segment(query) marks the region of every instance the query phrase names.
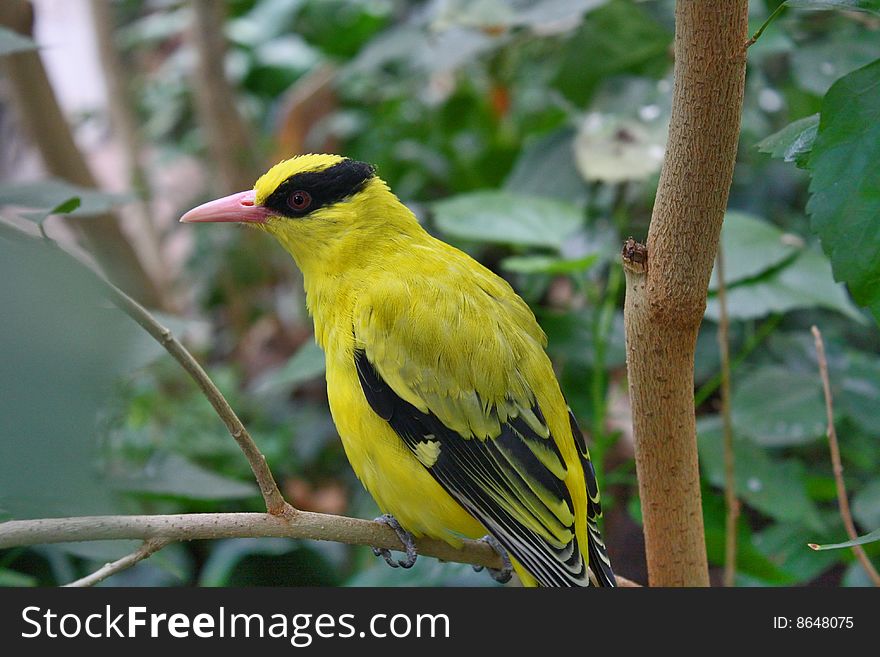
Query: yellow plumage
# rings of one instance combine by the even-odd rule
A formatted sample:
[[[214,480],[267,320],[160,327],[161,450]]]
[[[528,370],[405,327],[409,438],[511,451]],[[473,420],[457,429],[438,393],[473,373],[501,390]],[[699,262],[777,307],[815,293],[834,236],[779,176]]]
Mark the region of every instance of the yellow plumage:
[[[261,177],[242,203],[244,220],[273,234],[293,257],[304,276],[308,309],[314,319],[316,339],[326,353],[328,393],[331,411],[353,469],[381,508],[415,536],[430,536],[455,544],[491,533],[509,551],[515,569],[525,585],[586,585],[588,560],[599,583],[611,585],[613,577],[596,524],[601,513],[593,468],[544,350],[546,338],[530,310],[509,284],[462,252],[430,236],[368,166],[333,155],[308,155],[281,162]],[[208,210],[195,209],[188,221],[211,221]]]

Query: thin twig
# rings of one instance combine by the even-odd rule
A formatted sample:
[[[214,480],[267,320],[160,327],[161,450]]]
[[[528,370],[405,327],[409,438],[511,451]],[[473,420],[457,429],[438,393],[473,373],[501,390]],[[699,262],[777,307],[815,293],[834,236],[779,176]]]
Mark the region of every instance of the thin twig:
[[[63,586],[66,587],[90,587],[113,575],[131,567],[150,556],[170,543],[171,539],[159,538],[146,540],[139,549],[113,562],[108,563],[93,573]]]
[[[67,250],[47,235],[42,224],[39,225],[40,237],[8,221],[3,221],[3,227],[11,229],[21,237],[46,240],[61,253],[90,272],[105,289],[111,302],[127,314],[168,351],[195,381],[243,452],[250,465],[270,514],[277,515],[292,515],[297,511],[285,501],[266,462],[265,458],[228,402],[201,366],[185,347],[178,341],[170,330],[157,321],[149,311],[112,283],[90,263]]]
[[[783,10],[787,8],[787,2],[783,2],[773,11],[765,21],[745,44],[745,48],[747,49],[751,46],[760,38],[767,27],[781,14]]]
[[[729,334],[729,319],[726,298],[726,286],[724,276],[724,260],[722,243],[719,244],[716,260],[716,268],[718,279],[719,325],[717,338],[719,347],[721,366],[721,412],[723,431],[723,441],[725,476],[725,500],[726,510],[725,533],[725,555],[723,580],[724,586],[730,587],[735,586],[737,542],[737,523],[739,515],[739,502],[736,495],[735,462],[733,447],[733,431],[731,415],[731,408]]]
[[[79,517],[8,521],[0,524],[0,549],[27,545],[79,541],[134,539],[169,542],[202,539],[276,537],[334,541],[347,544],[372,546],[396,550],[404,549],[395,532],[385,524],[341,516],[301,511],[293,519],[261,513],[204,513],[198,514]],[[465,563],[493,568],[501,568],[501,559],[491,546],[481,541],[463,540],[459,549],[440,540],[421,538],[415,541],[419,554],[438,558],[444,561]],[[618,583],[622,586],[640,586],[619,576]]]
[[[843,476],[843,469],[834,422],[833,403],[824,344],[821,333],[817,326],[813,326],[811,330],[814,337],[825,400],[828,427],[827,432],[841,517],[851,541],[857,539],[858,535],[851,513]],[[873,582],[875,586],[880,586],[880,576],[861,545],[855,545],[851,549]]]

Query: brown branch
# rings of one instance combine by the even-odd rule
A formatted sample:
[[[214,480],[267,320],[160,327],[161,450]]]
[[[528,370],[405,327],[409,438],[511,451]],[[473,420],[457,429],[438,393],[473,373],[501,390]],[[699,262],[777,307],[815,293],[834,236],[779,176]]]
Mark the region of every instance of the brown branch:
[[[347,544],[371,546],[401,551],[404,547],[393,530],[385,524],[348,517],[302,511],[290,518],[258,513],[214,513],[163,515],[77,517],[8,521],[0,524],[0,549],[28,545],[77,541],[140,539],[155,546],[154,551],[162,547],[162,543],[203,539],[273,537],[334,541]],[[502,568],[498,554],[486,542],[463,540],[461,549],[439,540],[422,538],[415,541],[418,553],[445,561],[465,563],[492,568]],[[617,577],[620,586],[640,586],[626,578]]]
[[[726,295],[726,288],[723,249],[720,242],[716,260],[716,269],[718,280],[718,296],[720,316],[717,336],[720,355],[721,383],[721,414],[723,426],[723,443],[725,474],[725,499],[726,509],[725,532],[725,555],[723,580],[724,586],[730,587],[735,586],[737,541],[737,524],[739,513],[739,504],[736,494],[735,461],[733,446],[733,431],[731,413],[731,397],[730,380],[731,374],[729,344],[729,320]]]
[[[3,56],[0,67],[5,71],[20,118],[38,149],[49,173],[77,185],[89,188],[97,188],[97,182],[78,148],[52,88],[38,51],[29,51]],[[85,217],[72,217],[68,221],[78,236],[94,255],[109,277],[145,303],[161,308],[163,300],[161,291],[142,265],[139,255],[123,232],[116,216],[109,212],[95,216]],[[30,3],[25,0],[6,0],[0,3],[0,24],[27,36],[32,34],[33,11]]]
[[[68,584],[64,587],[87,587],[92,586],[117,573],[127,569],[150,556],[170,543],[170,539],[162,538],[147,539],[139,549],[113,562],[108,563],[93,573]]]
[[[705,586],[709,584],[701,501],[694,407],[693,366],[696,338],[705,308],[707,290],[730,187],[737,145],[744,87],[748,14],[747,0],[716,2],[681,0],[676,3],[675,76],[668,143],[641,268],[628,266],[625,311],[628,374],[636,445],[636,462],[644,524],[649,582],[654,586]]]
[[[814,338],[825,401],[827,420],[827,432],[840,512],[847,533],[851,540],[858,539],[858,534],[851,513],[843,475],[843,469],[834,421],[833,402],[824,344],[821,333],[817,326],[813,326],[811,330]],[[876,587],[880,585],[880,576],[861,545],[855,545],[850,548]]]
[[[180,541],[203,539],[276,537],[333,541],[355,545],[364,545],[403,551],[404,547],[393,530],[385,524],[341,516],[302,511],[290,518],[261,513],[203,513],[168,515],[101,516],[8,521],[0,525],[0,548],[61,542],[130,539]],[[418,553],[448,561],[457,561],[494,568],[502,568],[501,559],[488,544],[478,541],[465,541],[462,549],[457,549],[442,541],[430,539],[416,539]]]

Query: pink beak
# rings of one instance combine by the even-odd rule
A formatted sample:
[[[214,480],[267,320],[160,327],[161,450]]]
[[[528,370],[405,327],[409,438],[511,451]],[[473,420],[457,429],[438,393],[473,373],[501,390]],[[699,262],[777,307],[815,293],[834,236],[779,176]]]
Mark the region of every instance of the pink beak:
[[[180,222],[186,223],[205,222],[232,222],[265,223],[272,212],[266,208],[255,203],[255,193],[252,189],[208,202],[190,210],[181,217]]]

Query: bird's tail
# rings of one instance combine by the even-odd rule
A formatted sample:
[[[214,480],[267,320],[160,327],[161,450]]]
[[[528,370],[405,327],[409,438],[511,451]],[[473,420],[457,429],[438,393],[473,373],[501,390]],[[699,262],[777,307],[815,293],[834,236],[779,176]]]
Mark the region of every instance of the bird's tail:
[[[579,449],[587,490],[587,530],[588,554],[591,584],[603,587],[616,587],[616,580],[607,551],[598,526],[598,521],[602,516],[602,510],[599,491],[594,468],[583,436],[578,426],[573,413],[569,407],[569,417],[573,436]]]
[[[617,587],[616,580],[607,551],[606,547],[599,532],[598,528],[593,520],[588,520],[588,545],[589,565],[591,573],[590,579],[592,584],[601,587]]]

